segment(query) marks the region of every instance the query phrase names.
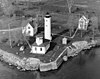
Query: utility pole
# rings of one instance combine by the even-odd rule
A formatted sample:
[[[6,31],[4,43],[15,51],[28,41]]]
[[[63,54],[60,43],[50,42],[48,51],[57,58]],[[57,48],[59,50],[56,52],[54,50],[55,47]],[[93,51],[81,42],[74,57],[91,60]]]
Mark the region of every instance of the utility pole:
[[[93,34],[93,41],[95,37],[94,38],[95,34],[94,30],[95,32],[94,28],[95,27],[92,28]]]
[[[79,30],[81,31],[81,39],[83,36],[83,30]]]
[[[8,24],[9,34],[9,40],[11,48],[12,48],[11,37],[10,29],[10,25],[11,23]]]
[[[30,48],[31,50],[31,46],[28,40],[27,40],[25,35],[23,34],[25,40]]]
[[[38,13],[36,15],[36,21],[39,22],[40,18],[41,10],[41,6],[39,6],[38,9]]]

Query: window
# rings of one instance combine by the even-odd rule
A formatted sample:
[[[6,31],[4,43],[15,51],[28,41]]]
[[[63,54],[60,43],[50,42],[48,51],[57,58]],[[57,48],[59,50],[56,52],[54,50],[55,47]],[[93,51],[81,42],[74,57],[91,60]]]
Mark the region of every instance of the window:
[[[42,51],[42,48],[40,48],[40,51]]]
[[[30,27],[27,28],[30,29]]]
[[[28,35],[29,34],[32,32],[28,31]]]
[[[37,50],[36,46],[35,49],[36,50]]]

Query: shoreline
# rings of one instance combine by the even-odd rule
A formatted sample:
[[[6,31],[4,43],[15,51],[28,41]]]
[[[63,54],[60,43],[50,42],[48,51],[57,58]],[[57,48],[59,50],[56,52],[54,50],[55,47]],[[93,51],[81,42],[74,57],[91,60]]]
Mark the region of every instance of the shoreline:
[[[41,59],[31,57],[27,58],[26,57],[22,58],[21,58],[14,54],[8,52],[1,49],[0,50],[0,60],[5,62],[9,64],[9,65],[13,65],[14,66],[18,68],[16,69],[19,69],[23,71],[30,70],[38,70],[39,69],[41,71],[47,71],[56,69],[59,67],[58,64],[64,61],[63,60],[60,56],[58,60],[60,59],[60,62],[58,63],[55,61],[53,61],[49,63],[44,63],[39,60]],[[90,41],[92,42],[88,42],[88,44],[84,47],[83,48],[81,51],[85,49],[86,50],[92,48],[90,47],[95,47],[96,44],[98,44],[98,41],[94,40]],[[64,54],[67,53],[69,53],[65,51]],[[78,54],[80,52],[79,50]],[[63,57],[63,54],[62,55]]]
[[[9,64],[9,65],[13,65],[17,67],[17,69],[28,70],[37,70],[40,62],[38,59],[30,57],[31,58],[22,58],[22,59],[15,55],[11,53],[9,53],[1,49],[0,50],[0,60],[5,62]]]

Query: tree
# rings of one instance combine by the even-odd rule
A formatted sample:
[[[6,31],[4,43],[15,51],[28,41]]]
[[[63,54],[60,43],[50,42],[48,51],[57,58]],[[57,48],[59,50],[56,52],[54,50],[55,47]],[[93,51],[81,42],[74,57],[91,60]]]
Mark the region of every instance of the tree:
[[[95,32],[99,31],[98,30],[98,23],[97,23],[98,21],[97,17],[91,17],[92,24],[91,28],[92,26],[93,35],[95,35]]]
[[[94,35],[99,32],[98,27],[98,16],[97,18],[94,14],[90,19],[90,20],[92,24],[91,25],[91,29],[93,33],[93,37],[94,39]]]
[[[70,13],[72,14],[69,14],[67,22],[67,28],[69,29],[70,35],[71,37],[72,35],[72,34],[77,27],[78,25],[79,16],[76,14]]]
[[[71,10],[74,3],[74,0],[67,0],[67,4],[69,12],[70,14],[71,12]]]
[[[70,14],[68,19],[67,24],[69,28],[70,35],[71,37],[73,30],[74,32],[74,22],[73,24],[74,15],[72,14]]]
[[[10,0],[0,0],[0,7],[2,8],[5,15],[9,15],[13,12],[14,8],[14,7],[11,2]]]

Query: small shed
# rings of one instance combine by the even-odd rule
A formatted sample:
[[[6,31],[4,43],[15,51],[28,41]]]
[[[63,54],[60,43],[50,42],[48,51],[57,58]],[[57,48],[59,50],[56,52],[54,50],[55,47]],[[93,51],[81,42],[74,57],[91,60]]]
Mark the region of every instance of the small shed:
[[[63,37],[65,38],[62,38],[62,44],[67,44],[67,38]]]

